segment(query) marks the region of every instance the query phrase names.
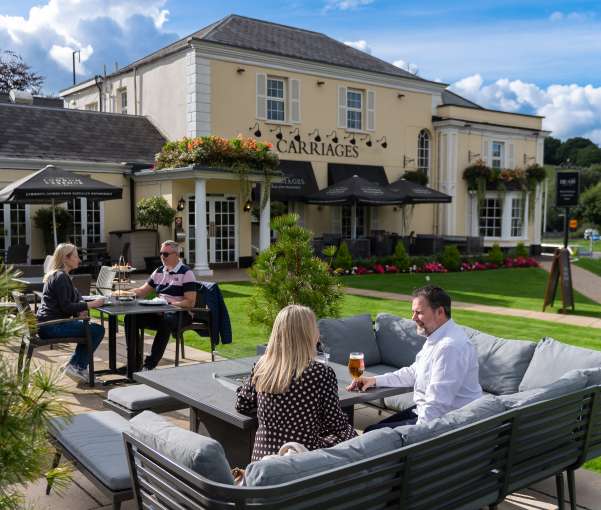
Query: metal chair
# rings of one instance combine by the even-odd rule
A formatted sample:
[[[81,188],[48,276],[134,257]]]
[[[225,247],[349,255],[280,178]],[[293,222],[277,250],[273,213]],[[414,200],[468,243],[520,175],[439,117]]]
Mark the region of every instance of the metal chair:
[[[175,366],[179,366],[179,357],[181,351],[181,358],[185,360],[184,343],[184,333],[187,331],[206,332],[210,339],[210,344],[211,360],[215,362],[214,353],[214,348],[216,344],[212,331],[211,314],[210,310],[202,301],[202,296],[201,292],[197,291],[195,304],[195,308],[189,309],[194,315],[192,323],[185,326],[182,325],[182,318],[181,314],[178,329],[176,333]]]
[[[63,343],[85,344],[88,350],[89,378],[88,384],[92,387],[94,386],[94,366],[93,353],[89,323],[90,318],[80,319],[76,319],[72,318],[47,321],[42,324],[47,325],[52,325],[68,323],[77,320],[83,320],[85,335],[81,337],[47,338],[41,338],[38,333],[38,325],[37,320],[30,307],[24,294],[13,290],[12,296],[16,304],[18,312],[23,315],[28,325],[27,329],[23,335],[20,348],[18,362],[18,368],[19,372],[28,370],[30,365],[34,349],[40,347],[50,346]]]
[[[91,274],[75,274],[71,276],[74,287],[78,290],[81,295],[89,295],[91,286],[92,276]]]
[[[104,296],[110,296],[112,291],[113,285],[113,281],[116,275],[116,271],[108,266],[102,266],[98,274],[95,285],[96,292]],[[104,313],[100,312],[101,324],[104,328]]]

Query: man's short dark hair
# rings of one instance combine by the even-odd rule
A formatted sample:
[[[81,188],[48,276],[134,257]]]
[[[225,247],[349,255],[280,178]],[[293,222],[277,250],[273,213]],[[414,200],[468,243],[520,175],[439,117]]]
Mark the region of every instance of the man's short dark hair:
[[[412,294],[413,298],[423,297],[427,300],[431,308],[435,310],[443,306],[447,318],[451,318],[451,298],[442,288],[432,285],[428,285],[423,287],[415,289]]]

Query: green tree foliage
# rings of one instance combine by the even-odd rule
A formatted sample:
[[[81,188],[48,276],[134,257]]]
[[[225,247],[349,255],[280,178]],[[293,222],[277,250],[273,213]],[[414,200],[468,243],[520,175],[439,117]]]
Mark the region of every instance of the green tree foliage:
[[[487,255],[488,262],[493,263],[499,266],[503,264],[504,259],[504,255],[499,245],[495,243],[490,250]]]
[[[559,163],[567,163],[568,161],[575,165],[579,165],[578,160],[578,151],[595,144],[591,140],[581,137],[575,137],[569,139],[562,143],[557,152],[559,159]]]
[[[21,90],[27,90],[34,94],[38,94],[44,82],[44,78],[31,70],[29,65],[24,62],[21,56],[10,50],[6,50],[0,53],[0,92],[7,93],[12,89]]]
[[[43,240],[46,253],[52,253],[54,249],[53,218],[52,213],[52,207],[38,209],[34,214],[33,218],[35,227],[41,229],[43,236]],[[61,207],[54,207],[57,232],[57,239],[59,243],[67,241],[69,237],[73,232],[73,217],[67,210]]]
[[[168,227],[171,226],[175,218],[176,213],[175,209],[171,208],[165,198],[157,196],[141,199],[136,206],[136,211],[137,223],[143,227],[148,227],[157,230],[156,243],[157,254],[158,253],[159,241],[158,226],[164,226]]]
[[[576,214],[589,224],[599,227],[601,226],[601,181],[594,186],[588,189],[580,195],[579,204]]]
[[[519,242],[515,248],[514,253],[516,257],[528,257],[529,255],[529,250],[527,246],[522,242]]]
[[[461,255],[456,245],[448,245],[443,247],[444,248],[442,253],[439,258],[441,264],[449,271],[459,271],[461,266]]]
[[[249,302],[249,315],[252,323],[262,324],[270,331],[276,315],[287,304],[300,304],[310,307],[318,317],[338,317],[343,295],[340,280],[330,273],[327,263],[314,256],[311,244],[312,233],[298,224],[299,215],[289,214],[271,220],[271,228],[277,232],[277,241],[260,254],[250,270],[250,274],[254,285],[254,292]]]
[[[588,167],[592,165],[601,163],[601,149],[597,145],[590,143],[592,144],[585,147],[577,150],[575,162],[577,166],[582,167]]]
[[[397,241],[394,252],[394,263],[399,270],[400,271],[408,271],[411,265],[411,260],[406,250],[405,245],[403,241]]]
[[[347,244],[345,242],[341,242],[336,253],[334,261],[334,268],[336,269],[340,268],[346,270],[350,270],[352,267],[352,256],[349,249]]]
[[[559,165],[561,162],[560,156],[558,152],[562,144],[561,140],[550,136],[544,139],[544,163],[551,165]]]
[[[580,172],[580,187],[582,191],[583,191],[595,185],[601,181],[601,164],[594,164]]]
[[[61,398],[63,392],[59,382],[60,372],[56,370],[52,371],[44,367],[26,365],[20,373],[17,369],[17,358],[7,346],[20,341],[21,335],[29,328],[36,328],[34,317],[15,316],[9,308],[0,308],[0,509],[21,509],[25,507],[20,485],[33,481],[44,475],[53,482],[53,487],[60,489],[68,482],[70,473],[68,468],[61,467],[48,471],[52,450],[47,438],[47,427],[49,419],[55,416],[66,416],[68,412]],[[5,266],[0,266],[0,295],[6,297],[16,287],[12,279],[13,273],[7,270]]]

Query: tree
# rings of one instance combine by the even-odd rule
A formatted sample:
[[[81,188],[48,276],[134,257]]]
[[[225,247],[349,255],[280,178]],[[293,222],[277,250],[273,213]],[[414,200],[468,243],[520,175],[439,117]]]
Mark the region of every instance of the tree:
[[[35,227],[41,229],[43,236],[44,246],[46,253],[52,253],[54,249],[53,222],[52,207],[41,208],[36,211],[33,217]],[[64,208],[54,206],[58,243],[67,241],[69,236],[72,232],[73,228],[73,216]]]
[[[158,196],[146,198],[140,200],[137,205],[136,210],[137,223],[142,227],[148,227],[157,231],[156,244],[157,254],[159,246],[159,238],[158,227],[163,226],[170,227],[174,221],[176,213],[175,209],[171,208],[165,198]]]
[[[588,189],[580,195],[579,204],[576,212],[577,216],[581,217],[584,221],[598,227],[601,226],[601,182]]]
[[[44,77],[32,71],[29,65],[24,62],[21,56],[10,50],[6,50],[0,54],[0,92],[7,93],[12,89],[21,90],[28,90],[33,94],[39,93],[44,81]]]
[[[583,149],[590,146],[595,144],[591,140],[581,137],[575,137],[569,139],[562,143],[557,153],[559,158],[559,163],[563,163],[569,161],[574,164],[576,164],[577,157],[579,149]]]
[[[290,304],[300,304],[310,307],[318,317],[338,316],[343,295],[340,281],[329,272],[328,264],[314,255],[311,244],[312,233],[298,224],[299,215],[295,214],[289,214],[272,219],[271,228],[277,232],[277,241],[259,255],[251,269],[250,273],[254,286],[254,293],[249,302],[249,315],[252,323],[262,324],[270,331],[277,313],[284,307]]]
[[[592,144],[588,146],[580,149],[576,150],[575,164],[580,167],[588,167],[594,164],[601,163],[601,149],[596,145]]]
[[[557,165],[561,163],[561,161],[558,152],[562,144],[561,140],[550,136],[544,139],[544,164]]]
[[[17,368],[17,360],[8,347],[9,343],[20,340],[21,335],[29,328],[36,328],[35,319],[15,315],[10,308],[0,308],[0,508],[9,510],[25,508],[20,485],[35,480],[45,474],[55,488],[61,488],[68,482],[70,473],[68,468],[61,467],[47,471],[52,449],[47,438],[47,426],[49,419],[55,416],[66,416],[68,412],[61,398],[63,391],[59,384],[60,370],[51,371],[43,367],[26,365],[20,372]],[[6,298],[16,287],[12,278],[14,274],[7,270],[5,266],[0,266],[0,295]]]

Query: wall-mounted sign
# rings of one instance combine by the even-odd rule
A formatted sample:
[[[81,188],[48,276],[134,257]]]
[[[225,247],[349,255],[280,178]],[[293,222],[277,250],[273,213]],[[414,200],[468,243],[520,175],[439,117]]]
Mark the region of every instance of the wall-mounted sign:
[[[338,157],[351,158],[358,158],[359,152],[357,145],[326,143],[327,142],[285,140],[277,140],[276,145],[277,152],[291,154],[299,154]]]
[[[564,172],[557,172],[556,177],[556,207],[570,207],[578,205],[579,191],[579,173],[575,171],[568,171]]]

